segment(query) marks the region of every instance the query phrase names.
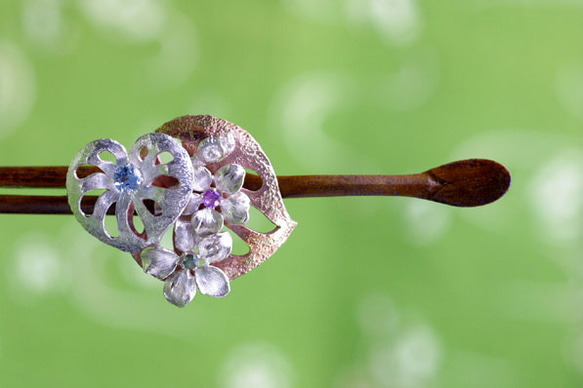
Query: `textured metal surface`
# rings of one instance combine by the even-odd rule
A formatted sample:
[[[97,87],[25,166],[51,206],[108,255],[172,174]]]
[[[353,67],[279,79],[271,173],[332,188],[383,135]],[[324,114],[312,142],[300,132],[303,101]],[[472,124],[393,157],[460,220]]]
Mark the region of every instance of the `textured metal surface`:
[[[78,222],[91,234],[100,240],[123,251],[138,253],[145,247],[159,242],[163,235],[179,216],[187,203],[188,195],[192,190],[193,171],[188,154],[175,139],[162,134],[148,134],[139,138],[131,149],[129,157],[124,147],[116,141],[109,139],[102,139],[89,143],[75,156],[68,170],[66,183],[69,205]],[[140,171],[142,180],[138,188],[131,192],[124,192],[114,186],[114,174],[117,167],[131,165]],[[84,196],[91,191],[102,189],[106,190],[98,199],[92,214],[87,214],[82,210],[81,203]],[[105,217],[108,210],[114,203],[119,236],[112,236],[105,228]],[[163,176],[171,176],[179,182],[176,186],[169,188],[160,187],[153,185],[156,179]],[[101,171],[82,178],[77,175],[77,170],[82,166],[97,166]],[[163,214],[153,215],[144,204],[144,200],[153,200],[160,208]],[[144,225],[144,233],[138,233],[133,225],[134,208]],[[168,151],[174,158],[167,163],[159,163],[158,155]],[[103,160],[101,154],[105,152],[111,153],[115,158],[115,163]]]
[[[167,134],[180,139],[183,146],[191,156],[195,155],[200,141],[208,137],[227,136],[230,130],[234,135],[236,143],[235,148],[226,158],[217,163],[205,166],[213,173],[223,166],[234,163],[257,172],[264,184],[255,192],[244,188],[241,191],[248,195],[251,201],[251,205],[260,211],[276,226],[272,231],[265,233],[257,232],[244,225],[238,225],[224,224],[248,244],[250,251],[245,255],[232,255],[214,265],[222,269],[231,280],[250,271],[268,259],[287,239],[297,224],[290,217],[285,208],[279,189],[277,178],[268,158],[260,146],[249,133],[233,123],[210,116],[183,116],[169,122],[160,127],[156,132]]]

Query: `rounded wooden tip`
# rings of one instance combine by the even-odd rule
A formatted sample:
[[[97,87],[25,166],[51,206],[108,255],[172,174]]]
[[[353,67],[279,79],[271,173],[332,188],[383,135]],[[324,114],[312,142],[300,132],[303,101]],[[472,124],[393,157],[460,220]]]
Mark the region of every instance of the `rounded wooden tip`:
[[[470,207],[486,205],[499,199],[507,192],[511,184],[511,174],[505,167],[495,161],[484,159],[469,159],[454,162],[431,169],[426,172],[437,185],[437,189],[429,199],[437,202],[460,207]]]

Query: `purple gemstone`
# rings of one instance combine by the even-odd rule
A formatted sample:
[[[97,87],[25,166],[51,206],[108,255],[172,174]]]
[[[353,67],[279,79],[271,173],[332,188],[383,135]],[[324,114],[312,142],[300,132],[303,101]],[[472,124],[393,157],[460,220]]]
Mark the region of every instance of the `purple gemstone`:
[[[207,190],[203,195],[203,204],[208,208],[214,208],[220,205],[220,195],[217,191],[210,189],[212,190]]]

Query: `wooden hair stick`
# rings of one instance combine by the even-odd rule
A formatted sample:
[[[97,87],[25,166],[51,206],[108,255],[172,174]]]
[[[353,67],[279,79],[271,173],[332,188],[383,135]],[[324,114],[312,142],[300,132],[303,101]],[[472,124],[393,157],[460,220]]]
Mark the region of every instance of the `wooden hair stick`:
[[[418,174],[402,175],[318,175],[296,176],[278,176],[279,189],[283,198],[331,197],[340,196],[402,196],[419,198],[459,207],[472,207],[485,205],[494,202],[506,193],[511,183],[511,175],[505,167],[494,161],[483,159],[470,159],[453,162]],[[0,187],[9,188],[65,188],[67,167],[58,167],[0,167]],[[42,196],[0,195],[0,213],[19,214],[71,214],[66,196]],[[252,174],[247,174],[244,187],[250,190],[256,190],[262,186],[261,178]],[[84,211],[91,213],[97,197],[89,197],[83,203]],[[98,170],[94,168],[84,168],[87,175]]]

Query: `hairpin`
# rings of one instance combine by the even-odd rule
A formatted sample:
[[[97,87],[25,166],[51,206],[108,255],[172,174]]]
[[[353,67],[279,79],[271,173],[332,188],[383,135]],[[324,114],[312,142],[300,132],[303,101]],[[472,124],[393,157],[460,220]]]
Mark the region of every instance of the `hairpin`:
[[[164,295],[169,302],[180,307],[187,305],[197,292],[214,297],[223,297],[230,293],[230,281],[250,271],[268,259],[287,239],[296,225],[285,208],[283,198],[375,195],[416,197],[458,207],[482,206],[495,201],[504,195],[510,186],[511,178],[507,169],[492,160],[474,159],[453,162],[418,174],[406,175],[341,175],[277,176],[266,154],[250,134],[235,124],[210,116],[183,116],[164,124],[154,132],[140,137],[129,150],[113,139],[100,139],[87,144],[73,159],[69,167],[0,167],[0,187],[67,187],[67,197],[0,195],[0,213],[41,214],[73,214],[79,223],[94,237],[105,243],[130,254],[146,273],[164,281]],[[246,226],[251,205],[262,213],[275,225],[271,232],[258,232]],[[232,254],[232,232],[250,247],[246,255]],[[106,215],[114,215],[118,226],[112,231],[105,227]],[[173,236],[171,247],[163,246],[162,237],[171,230]]]

